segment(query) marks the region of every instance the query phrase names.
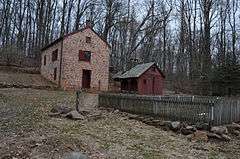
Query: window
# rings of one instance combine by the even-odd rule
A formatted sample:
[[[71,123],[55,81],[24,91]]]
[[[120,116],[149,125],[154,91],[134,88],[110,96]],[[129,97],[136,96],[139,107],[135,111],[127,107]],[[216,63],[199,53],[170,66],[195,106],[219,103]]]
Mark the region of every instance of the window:
[[[156,68],[154,67],[152,68],[153,72],[156,72]]]
[[[54,80],[58,79],[57,78],[57,68],[54,68]]]
[[[91,37],[86,37],[86,43],[91,43]]]
[[[46,55],[44,55],[44,67],[46,64]]]
[[[53,51],[52,54],[52,62],[57,61],[58,57],[58,49],[57,49]]]
[[[91,60],[91,52],[89,51],[81,51],[80,49],[79,54],[79,61],[85,61],[90,62]]]

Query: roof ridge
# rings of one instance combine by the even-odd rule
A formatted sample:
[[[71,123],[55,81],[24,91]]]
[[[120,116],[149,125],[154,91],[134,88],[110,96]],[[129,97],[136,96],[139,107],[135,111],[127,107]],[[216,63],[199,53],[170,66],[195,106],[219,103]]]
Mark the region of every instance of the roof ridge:
[[[69,36],[73,35],[77,33],[82,32],[87,29],[91,29],[104,43],[106,43],[109,48],[111,48],[110,44],[101,36],[92,28],[90,27],[84,27],[84,28],[68,33],[62,36],[61,36],[48,44],[44,46],[41,50],[42,51],[43,51],[47,49],[57,43],[63,40]]]
[[[120,75],[114,78],[134,78],[138,77],[148,70],[153,64],[154,66],[155,62],[148,62],[150,63],[145,63],[139,64],[135,66],[129,70],[125,72],[124,72]]]

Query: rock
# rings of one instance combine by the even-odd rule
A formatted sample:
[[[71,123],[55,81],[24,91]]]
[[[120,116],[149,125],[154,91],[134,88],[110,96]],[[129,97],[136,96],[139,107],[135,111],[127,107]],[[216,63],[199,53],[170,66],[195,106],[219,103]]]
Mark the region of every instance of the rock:
[[[189,130],[193,131],[194,133],[197,129],[193,126],[186,126],[186,129]]]
[[[120,112],[117,108],[116,111],[115,109],[113,113],[118,114]]]
[[[83,120],[84,118],[85,117],[81,115],[81,114],[74,110],[74,111],[69,112],[66,116],[67,118],[75,120]]]
[[[213,133],[207,133],[208,138],[215,139],[222,140],[222,137],[220,135]]]
[[[191,141],[198,142],[207,142],[208,140],[207,132],[201,131],[196,131],[195,133],[194,131],[193,138],[192,136]]]
[[[81,113],[79,114],[83,114],[81,115],[86,116],[90,114],[92,112],[84,110],[79,112]]]
[[[67,154],[66,154],[64,158],[65,159],[87,159],[87,156],[79,152],[72,152]]]
[[[171,123],[173,122],[169,121],[161,121],[163,120],[159,121],[158,126],[159,126],[165,131],[169,131],[171,126]]]
[[[192,133],[196,132],[196,128],[192,126],[188,126],[184,125],[186,126],[182,128],[181,131],[182,134],[185,135],[194,134]]]
[[[236,130],[234,130],[231,132],[230,133],[236,136],[239,136],[240,135],[240,131]]]
[[[159,126],[159,123],[162,121],[158,120],[150,120],[151,124],[151,125],[155,126]]]
[[[195,126],[197,130],[202,130],[209,131],[210,129],[210,127],[208,123],[197,123]]]
[[[223,134],[221,136],[224,140],[225,141],[230,141],[231,139],[231,137],[227,136],[229,135]]]
[[[212,127],[210,131],[217,134],[221,135],[224,134],[228,134],[228,132],[227,127],[223,126],[214,126],[216,127]]]
[[[57,112],[58,113],[54,113],[50,112],[48,115],[51,117],[59,117],[61,114]]]
[[[145,118],[142,116],[138,116],[136,120],[143,121]]]
[[[170,129],[174,131],[178,131],[181,127],[181,123],[176,121],[177,122],[171,122]]]
[[[55,107],[54,106],[51,110],[51,114],[52,113],[66,114],[73,110],[72,108],[66,106],[60,105]]]
[[[154,126],[158,126],[158,124],[160,121],[159,120],[155,120],[151,117],[145,117],[142,121],[143,123]]]
[[[188,134],[190,135],[186,135],[186,137],[190,142],[194,136],[194,134]]]
[[[152,125],[152,121],[147,118],[145,118],[142,122],[149,125]]]
[[[128,117],[130,119],[137,119],[138,117],[138,115],[133,114],[129,114]]]
[[[240,125],[236,123],[231,123],[233,124],[229,125],[226,126],[229,132],[231,133],[236,130],[240,131]]]
[[[165,126],[170,127],[172,122],[170,121],[162,121],[158,124],[161,126]]]
[[[240,125],[236,123],[232,123],[232,124],[235,128],[236,130],[240,130]]]
[[[183,128],[182,127],[181,132],[184,136],[185,135],[193,134],[195,132],[189,129]]]

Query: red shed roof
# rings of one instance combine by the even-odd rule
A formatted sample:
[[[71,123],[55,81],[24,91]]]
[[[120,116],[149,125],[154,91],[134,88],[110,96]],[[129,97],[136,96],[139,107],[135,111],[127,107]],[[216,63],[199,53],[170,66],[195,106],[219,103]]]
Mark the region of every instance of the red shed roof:
[[[154,62],[149,62],[151,63],[146,63],[137,65],[128,71],[124,72],[126,73],[120,74],[118,73],[112,78],[117,79],[122,79],[133,78],[137,78],[139,77],[144,73],[150,68],[154,65],[156,65],[156,66],[163,77],[165,78],[165,76],[162,72],[157,66]]]

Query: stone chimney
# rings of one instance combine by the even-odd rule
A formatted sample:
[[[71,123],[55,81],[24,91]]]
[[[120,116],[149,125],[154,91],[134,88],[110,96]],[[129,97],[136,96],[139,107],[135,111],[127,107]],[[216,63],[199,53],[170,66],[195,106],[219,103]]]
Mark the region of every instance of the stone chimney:
[[[86,28],[92,28],[92,24],[91,20],[86,20]]]

